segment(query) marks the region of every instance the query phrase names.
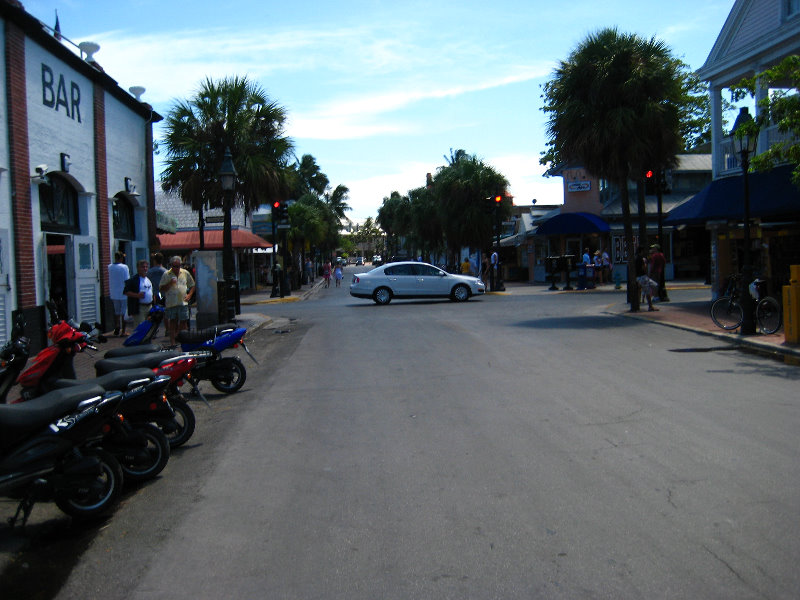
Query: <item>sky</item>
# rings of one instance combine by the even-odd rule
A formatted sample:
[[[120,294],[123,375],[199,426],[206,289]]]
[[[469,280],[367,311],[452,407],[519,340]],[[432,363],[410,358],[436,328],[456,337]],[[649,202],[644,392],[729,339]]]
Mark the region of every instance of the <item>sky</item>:
[[[341,184],[349,188],[350,219],[374,218],[383,200],[396,190],[402,194],[425,184],[426,173],[435,174],[457,148],[476,156],[505,176],[517,206],[563,203],[562,179],[546,177],[538,159],[547,146],[546,115],[542,110],[542,87],[552,76],[555,68],[589,34],[606,27],[661,40],[694,70],[703,65],[733,5],[733,0],[574,0],[568,3],[536,0],[451,1],[359,0],[322,1],[170,0],[22,0],[27,12],[52,27],[57,14],[62,35],[75,43],[92,40],[101,46],[94,58],[124,90],[136,85],[147,88],[142,98],[165,118],[178,100],[190,100],[204,80],[247,75],[288,113],[286,133],[293,141],[297,158],[311,153],[334,187]],[[155,156],[156,178],[163,168],[163,155]],[[164,131],[158,124],[153,132],[158,142]]]

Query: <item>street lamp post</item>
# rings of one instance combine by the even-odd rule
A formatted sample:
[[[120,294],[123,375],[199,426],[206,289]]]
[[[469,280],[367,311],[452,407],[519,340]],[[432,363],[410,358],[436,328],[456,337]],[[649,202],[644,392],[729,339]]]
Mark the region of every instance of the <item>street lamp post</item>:
[[[235,285],[234,274],[235,266],[232,243],[232,224],[231,220],[232,202],[235,187],[236,173],[229,147],[226,147],[222,163],[218,173],[223,193],[223,275],[225,291],[225,310],[226,322],[235,319]]]
[[[754,310],[754,301],[749,292],[749,285],[753,278],[753,267],[751,257],[750,213],[750,201],[748,172],[750,163],[750,156],[756,152],[757,136],[753,128],[753,119],[749,112],[747,107],[741,107],[730,135],[734,151],[739,155],[743,176],[744,198],[744,230],[743,237],[744,247],[739,294],[743,315],[743,320],[740,332],[744,335],[752,335],[756,333],[756,328]]]

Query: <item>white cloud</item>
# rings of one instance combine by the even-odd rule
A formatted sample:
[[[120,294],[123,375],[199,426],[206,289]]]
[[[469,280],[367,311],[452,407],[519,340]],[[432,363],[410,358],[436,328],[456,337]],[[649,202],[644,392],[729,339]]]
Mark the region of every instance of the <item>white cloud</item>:
[[[536,199],[537,204],[563,204],[563,183],[561,177],[543,178],[546,167],[539,164],[539,155],[515,154],[488,158],[484,161],[506,177],[510,184],[510,192],[514,197],[514,204],[522,206],[531,204],[532,200]]]

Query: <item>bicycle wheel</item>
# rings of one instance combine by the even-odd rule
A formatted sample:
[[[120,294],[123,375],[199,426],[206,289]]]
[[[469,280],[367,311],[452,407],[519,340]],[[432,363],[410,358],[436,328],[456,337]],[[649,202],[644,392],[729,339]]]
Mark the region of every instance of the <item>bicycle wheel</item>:
[[[756,309],[756,317],[759,329],[764,334],[771,334],[776,332],[781,326],[781,309],[779,304],[774,298],[767,296],[758,302]]]
[[[714,323],[719,327],[725,330],[732,330],[738,328],[741,324],[743,320],[743,311],[741,305],[736,301],[727,296],[723,296],[714,301],[711,307],[711,317]]]

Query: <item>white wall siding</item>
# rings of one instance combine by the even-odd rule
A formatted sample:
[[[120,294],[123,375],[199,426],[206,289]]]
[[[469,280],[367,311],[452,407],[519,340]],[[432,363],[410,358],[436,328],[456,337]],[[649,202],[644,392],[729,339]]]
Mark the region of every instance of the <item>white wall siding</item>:
[[[735,52],[748,46],[777,28],[781,23],[781,5],[780,0],[756,0],[749,5],[741,22],[741,26],[732,40],[728,51]]]

